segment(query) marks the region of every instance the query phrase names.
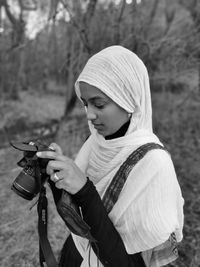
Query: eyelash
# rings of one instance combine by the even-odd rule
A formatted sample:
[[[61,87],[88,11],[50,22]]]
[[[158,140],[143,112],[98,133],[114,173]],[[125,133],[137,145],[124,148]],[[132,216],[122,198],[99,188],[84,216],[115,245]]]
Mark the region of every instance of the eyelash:
[[[95,107],[99,109],[103,109],[104,108],[104,104],[100,104],[102,105],[94,105]]]
[[[105,105],[106,104],[96,105],[98,104],[93,104],[94,107],[98,109],[103,109]],[[88,104],[87,103],[83,103],[86,108],[88,107]]]

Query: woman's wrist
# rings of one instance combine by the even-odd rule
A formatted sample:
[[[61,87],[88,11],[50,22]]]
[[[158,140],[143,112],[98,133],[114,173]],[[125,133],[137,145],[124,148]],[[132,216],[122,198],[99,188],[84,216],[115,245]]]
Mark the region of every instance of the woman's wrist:
[[[72,197],[75,202],[80,206],[85,203],[86,199],[86,198],[90,197],[91,193],[91,189],[92,191],[93,192],[95,188],[93,184],[89,179],[87,176],[87,179],[85,183],[79,191],[78,191],[74,194],[72,194]]]

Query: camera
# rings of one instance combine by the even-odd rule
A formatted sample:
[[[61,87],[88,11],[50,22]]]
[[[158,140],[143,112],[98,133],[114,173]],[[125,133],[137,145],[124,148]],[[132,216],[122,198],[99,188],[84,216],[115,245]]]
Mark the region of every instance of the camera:
[[[37,194],[42,192],[42,188],[45,183],[50,177],[46,172],[46,168],[48,163],[50,159],[45,159],[37,157],[36,153],[42,151],[54,151],[47,146],[38,141],[34,142],[24,142],[10,143],[12,147],[18,150],[23,151],[23,158],[16,164],[23,168],[12,184],[11,189],[18,195],[27,200],[32,200]],[[91,241],[95,241],[91,234],[89,225],[84,221],[80,215],[80,211],[77,205],[73,203],[72,199],[70,195],[67,191],[63,190],[61,197],[57,204],[57,209],[59,214],[66,224],[69,230],[73,233],[79,236],[87,238]]]
[[[38,141],[33,142],[22,142],[10,143],[12,147],[19,150],[23,152],[23,158],[16,164],[19,166],[23,168],[23,169],[16,178],[12,184],[11,189],[18,195],[27,200],[32,200],[40,191],[45,182],[49,179],[49,177],[46,172],[46,168],[49,161],[49,159],[42,159],[37,157],[36,153],[40,151],[53,151],[48,146],[43,144]]]

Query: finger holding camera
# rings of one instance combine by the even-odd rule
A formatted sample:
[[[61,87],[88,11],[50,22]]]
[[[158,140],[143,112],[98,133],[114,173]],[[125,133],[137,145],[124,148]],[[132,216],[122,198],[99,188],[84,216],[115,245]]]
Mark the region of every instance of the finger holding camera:
[[[60,189],[63,189],[67,191],[72,194],[74,194],[78,192],[85,184],[87,180],[86,176],[85,175],[74,162],[74,161],[63,155],[58,154],[57,152],[51,151],[42,151],[44,152],[39,152],[38,151],[37,156],[41,158],[48,158],[53,160],[50,160],[47,166],[47,172],[50,176],[50,179],[55,182],[55,186]]]
[[[54,143],[51,143],[49,146],[49,148],[53,150],[58,154],[63,155],[63,152],[61,148],[58,144]]]
[[[50,163],[52,159],[53,160],[65,161],[65,157],[62,153],[61,155],[59,149],[58,152],[55,150],[54,151],[55,147],[54,145],[54,149],[51,147],[49,147],[53,150],[49,151],[41,151],[36,153],[37,157],[40,158],[47,159],[51,160],[49,161]],[[54,173],[54,169],[51,168],[51,165],[47,164],[46,171],[47,174],[50,175]]]
[[[85,175],[78,167],[74,162],[74,161],[66,157],[64,157],[63,161],[56,160],[52,161],[49,162],[49,167],[55,171],[55,173],[51,175],[51,180],[55,181],[55,186],[60,189],[63,189],[67,191],[72,194],[74,194],[78,192],[85,184],[87,180],[86,176]]]

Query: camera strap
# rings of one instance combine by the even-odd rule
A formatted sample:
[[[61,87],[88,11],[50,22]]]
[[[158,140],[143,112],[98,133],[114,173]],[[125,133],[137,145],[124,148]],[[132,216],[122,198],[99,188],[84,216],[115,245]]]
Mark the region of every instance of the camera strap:
[[[57,267],[58,265],[57,263],[50,244],[47,235],[48,214],[48,208],[47,210],[48,205],[48,201],[46,195],[46,188],[43,186],[41,189],[40,193],[37,207],[38,215],[38,224],[39,244],[39,253],[40,265],[41,267],[45,267],[44,263],[46,262],[47,267]]]

